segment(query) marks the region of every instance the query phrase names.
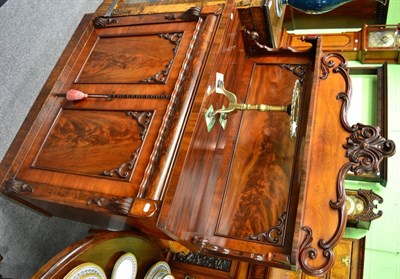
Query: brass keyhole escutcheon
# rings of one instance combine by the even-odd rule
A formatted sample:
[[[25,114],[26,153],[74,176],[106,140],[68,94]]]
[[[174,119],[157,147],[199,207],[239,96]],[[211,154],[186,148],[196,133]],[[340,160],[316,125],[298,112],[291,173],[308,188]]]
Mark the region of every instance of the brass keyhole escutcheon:
[[[349,256],[346,256],[342,258],[341,261],[344,266],[349,267],[350,265],[351,260]]]

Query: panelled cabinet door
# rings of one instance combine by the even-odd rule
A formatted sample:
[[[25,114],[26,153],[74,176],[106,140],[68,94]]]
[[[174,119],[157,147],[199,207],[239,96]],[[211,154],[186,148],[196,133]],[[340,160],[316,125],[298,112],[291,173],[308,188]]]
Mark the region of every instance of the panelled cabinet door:
[[[176,169],[172,172],[171,183],[158,220],[158,227],[195,250],[220,256],[239,257],[250,261],[288,267],[296,264],[292,253],[298,249],[299,236],[295,231],[302,214],[298,212],[299,198],[302,188],[299,173],[303,167],[300,162],[303,154],[307,115],[312,94],[312,79],[315,71],[314,54],[295,53],[288,51],[277,52],[270,55],[249,57],[241,55],[244,47],[242,37],[233,35],[240,33],[236,28],[226,34],[228,38],[222,45],[222,55],[216,59],[221,62],[217,71],[223,73],[225,88],[236,95],[238,103],[275,105],[286,109],[291,105],[294,112],[292,117],[285,111],[259,111],[255,110],[237,111],[229,113],[225,130],[219,123],[222,117],[217,115],[216,123],[212,129],[207,129],[204,113],[212,106],[217,109],[227,105],[227,100],[220,94],[211,94],[204,97],[198,118],[188,150],[183,156],[182,170]],[[296,106],[292,106],[294,99],[300,100]]]
[[[101,28],[87,27],[86,32],[71,56],[63,73],[58,82],[63,84],[57,92],[51,92],[35,121],[35,125],[28,136],[31,140],[22,147],[17,160],[21,165],[13,168],[17,170],[6,186],[6,192],[16,194],[27,184],[31,190],[28,196],[22,196],[40,207],[42,201],[93,209],[127,215],[135,198],[160,201],[167,175],[163,169],[168,169],[179,140],[178,136],[194,93],[193,83],[197,81],[204,54],[197,56],[197,71],[193,71],[194,49],[201,49],[204,40],[209,40],[216,21],[199,18],[194,21],[165,20],[162,16],[161,23],[146,22],[147,17],[142,17],[140,22],[134,17],[126,17],[118,23]],[[87,98],[71,101],[61,95],[71,89],[78,90],[87,94]],[[155,213],[152,207],[148,214]]]

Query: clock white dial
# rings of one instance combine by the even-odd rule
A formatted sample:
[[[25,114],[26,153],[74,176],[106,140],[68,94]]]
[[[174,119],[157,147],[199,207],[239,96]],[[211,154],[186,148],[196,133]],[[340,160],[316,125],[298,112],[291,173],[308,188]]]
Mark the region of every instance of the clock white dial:
[[[371,31],[370,33],[369,31],[368,42],[368,46],[371,47],[392,47],[394,44],[395,40],[394,35],[392,31]]]

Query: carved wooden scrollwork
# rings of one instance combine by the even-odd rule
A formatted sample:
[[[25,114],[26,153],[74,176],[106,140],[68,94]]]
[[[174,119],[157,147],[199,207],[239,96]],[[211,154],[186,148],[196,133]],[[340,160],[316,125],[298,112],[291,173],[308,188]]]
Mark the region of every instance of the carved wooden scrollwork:
[[[175,20],[180,19],[186,21],[198,21],[201,15],[201,7],[192,7],[185,12],[182,15],[178,16],[175,14],[166,15],[165,18],[165,19],[170,20]]]
[[[128,179],[134,167],[140,151],[150,123],[153,113],[148,111],[143,112],[141,111],[129,111],[125,113],[138,121],[138,123],[141,127],[141,133],[140,135],[142,143],[134,152],[131,156],[131,160],[122,164],[118,167],[114,169],[110,170],[105,170],[100,173],[102,175],[112,177],[117,176],[121,178]]]
[[[198,21],[199,18],[201,14],[201,7],[191,7],[191,8],[186,11],[186,12],[182,14],[181,18],[186,21]]]
[[[377,205],[373,202],[376,201],[380,204],[383,202],[383,198],[380,196],[376,194],[371,190],[358,189],[357,193],[358,195],[364,199],[365,199],[367,205],[363,212],[358,216],[356,218],[357,221],[371,221],[378,218],[383,215],[381,210],[380,210],[376,213],[372,210],[377,208]]]
[[[200,236],[194,236],[192,239],[192,243],[199,247],[200,251],[206,251],[210,253],[216,253],[222,255],[228,255],[234,257],[239,257],[248,258],[258,262],[261,262],[278,264],[290,265],[290,261],[289,256],[276,253],[258,254],[257,253],[245,252],[237,250],[229,249],[216,245],[211,244],[208,238]]]
[[[253,31],[245,30],[245,38],[247,41],[247,45],[251,46],[249,50],[251,53],[262,52],[269,52],[276,51],[279,49],[275,48],[272,48],[262,44],[259,41],[259,35],[257,32]]]
[[[93,24],[95,28],[100,28],[105,27],[110,24],[113,23],[117,23],[118,21],[116,19],[112,18],[104,17],[101,16],[97,17],[93,20]]]
[[[379,165],[384,158],[392,156],[395,152],[395,145],[393,141],[387,140],[381,136],[379,127],[375,127],[358,123],[352,126],[348,125],[347,114],[351,93],[351,82],[347,68],[347,62],[345,58],[339,54],[335,53],[329,53],[322,58],[320,79],[324,80],[327,79],[331,72],[340,74],[343,78],[345,82],[345,88],[344,92],[339,92],[336,98],[342,100],[342,104],[339,117],[343,128],[351,134],[347,137],[346,142],[343,146],[346,151],[345,156],[349,158],[349,162],[343,165],[339,171],[337,178],[336,189],[337,199],[329,202],[330,207],[338,212],[338,226],[329,240],[319,239],[318,246],[322,251],[322,255],[325,260],[319,267],[313,266],[309,263],[318,257],[318,249],[312,246],[313,240],[313,233],[311,228],[303,225],[302,230],[306,233],[301,245],[299,255],[299,263],[303,271],[307,274],[313,276],[319,276],[327,272],[332,266],[334,262],[333,249],[341,239],[346,223],[345,193],[344,182],[347,172],[351,171],[358,175],[366,173],[379,171]]]
[[[272,52],[279,51],[279,48],[273,48],[263,44],[259,42],[259,35],[257,32],[248,30],[244,30],[244,38],[246,41],[247,51],[251,54],[266,54]],[[311,49],[312,49],[316,48],[317,36],[304,36],[300,39],[311,44]],[[289,47],[287,50],[291,52],[306,52],[311,50],[300,50]]]
[[[184,33],[179,32],[178,33],[168,34],[170,33],[161,34],[157,35],[161,38],[165,39],[169,41],[174,45],[173,50],[173,57],[166,66],[166,68],[151,76],[147,78],[140,81],[142,83],[165,83],[168,77],[170,71],[172,67],[175,56],[177,52],[178,47],[181,41],[183,34]]]
[[[16,179],[12,178],[7,181],[4,187],[4,190],[3,190],[6,195],[15,194],[17,194],[23,192],[33,193],[34,191],[34,187]]]
[[[283,64],[279,66],[290,71],[299,78],[299,81],[302,86],[304,85],[304,79],[306,75],[307,71],[307,67],[304,65],[303,65],[284,64]]]
[[[348,128],[353,131],[347,139],[347,143],[343,145],[346,150],[346,155],[352,163],[351,170],[354,174],[359,175],[365,173],[378,173],[380,164],[384,158],[392,156],[395,152],[395,145],[393,141],[383,138],[380,134],[380,127],[373,127],[369,125],[364,125],[359,123]]]
[[[174,254],[173,260],[175,261],[197,265],[206,267],[210,268],[227,272],[229,272],[231,265],[232,261],[230,260],[218,257],[199,254],[200,253],[189,252],[186,256],[182,253],[180,253]]]
[[[134,198],[122,197],[114,197],[110,199],[108,198],[101,197],[99,198],[93,198],[88,200],[87,204],[90,205],[96,205],[99,207],[104,208],[113,213],[121,215],[128,215],[133,199]]]
[[[263,241],[273,244],[280,245],[282,245],[284,241],[284,233],[286,229],[286,226],[287,212],[283,212],[281,216],[278,218],[278,222],[276,226],[270,228],[265,232],[260,233],[255,235],[252,235],[248,236],[248,239],[254,240],[262,242]]]

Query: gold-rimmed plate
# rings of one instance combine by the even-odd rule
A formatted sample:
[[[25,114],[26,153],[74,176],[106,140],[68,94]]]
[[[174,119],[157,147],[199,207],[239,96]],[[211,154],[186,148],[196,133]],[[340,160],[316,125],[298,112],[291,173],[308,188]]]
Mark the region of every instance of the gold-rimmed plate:
[[[87,262],[89,263],[84,263],[79,265],[74,268],[65,276],[64,275],[64,279],[83,279],[81,278],[90,279],[105,279],[107,278],[105,273],[103,269],[99,266],[93,263]]]
[[[171,274],[171,270],[167,262],[163,261],[159,261],[150,268],[146,274],[144,278],[145,279],[152,279],[157,278],[154,276],[157,276],[161,274],[163,274],[163,276],[170,275],[172,276]],[[161,279],[162,277],[162,276],[160,277]]]
[[[135,279],[137,274],[137,260],[134,254],[128,252],[128,253],[123,254],[117,261],[114,266],[112,273],[111,279]]]

